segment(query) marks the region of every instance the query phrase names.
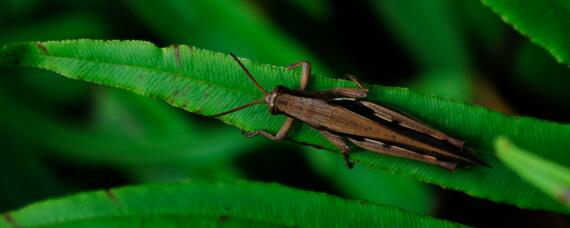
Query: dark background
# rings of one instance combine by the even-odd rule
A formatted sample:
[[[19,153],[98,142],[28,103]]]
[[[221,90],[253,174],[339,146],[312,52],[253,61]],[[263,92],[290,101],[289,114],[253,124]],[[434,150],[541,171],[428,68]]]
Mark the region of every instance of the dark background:
[[[567,100],[568,69],[558,63],[547,53],[514,30],[478,1],[422,0],[340,1],[260,0],[238,1],[142,1],[0,0],[0,44],[23,41],[73,39],[78,38],[147,40],[162,46],[179,43],[222,52],[231,52],[264,63],[286,65],[304,59],[315,62],[315,73],[339,77],[346,73],[354,74],[367,83],[407,87],[424,92],[480,105],[510,114],[525,115],[567,123],[570,104]],[[303,148],[288,142],[274,143],[264,139],[244,140],[238,129],[170,107],[160,102],[117,90],[66,79],[53,73],[30,69],[2,69],[0,80],[1,134],[0,171],[0,211],[12,210],[35,201],[87,190],[151,182],[166,182],[192,178],[225,180],[239,178],[280,183],[298,188],[324,192],[351,199],[366,200],[398,207],[473,226],[539,226],[562,227],[569,225],[566,217],[552,213],[531,211],[470,197],[464,194],[421,183],[411,179],[378,172],[361,167],[353,171],[344,170],[340,156],[322,155],[316,150]],[[180,134],[189,136],[188,144],[173,147],[159,145],[163,140]],[[226,146],[194,146],[196,142],[210,136]],[[137,157],[120,157],[125,148],[140,148],[146,152]],[[157,149],[147,149],[139,144],[151,140],[158,144]],[[178,150],[187,152],[191,155],[173,153],[166,159],[151,159]]]

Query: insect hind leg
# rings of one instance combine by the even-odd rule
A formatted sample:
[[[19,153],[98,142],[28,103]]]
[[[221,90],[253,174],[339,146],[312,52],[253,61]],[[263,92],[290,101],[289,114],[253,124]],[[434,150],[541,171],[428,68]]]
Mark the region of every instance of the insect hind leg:
[[[346,166],[351,170],[354,166],[353,162],[350,160],[349,151],[350,153],[350,148],[346,143],[341,136],[336,135],[330,132],[325,130],[320,130],[321,134],[328,140],[341,150],[345,163]]]
[[[260,135],[272,140],[277,141],[284,139],[292,127],[295,121],[296,120],[290,117],[285,121],[285,122],[279,131],[274,135],[264,130],[259,130],[251,132],[243,132],[244,136],[248,138],[254,137]]]
[[[359,140],[348,138],[349,141],[359,147],[368,150],[387,155],[406,158],[424,162],[430,164],[435,165],[448,170],[453,171],[456,169],[457,163],[439,160],[438,158],[428,155],[421,154],[404,148],[392,145],[387,144],[376,140],[368,140],[370,139]]]
[[[361,99],[366,98],[368,94],[368,90],[367,89],[353,88],[336,88],[332,89],[316,93],[319,94],[328,95],[328,97],[341,98],[350,98],[354,100],[355,99]]]

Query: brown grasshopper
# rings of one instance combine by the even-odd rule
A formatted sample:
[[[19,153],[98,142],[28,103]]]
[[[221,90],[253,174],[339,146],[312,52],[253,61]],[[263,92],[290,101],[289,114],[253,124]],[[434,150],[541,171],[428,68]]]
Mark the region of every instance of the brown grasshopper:
[[[279,85],[271,92],[266,91],[253,77],[249,71],[237,57],[230,53],[232,57],[240,66],[249,78],[264,95],[264,99],[256,100],[249,103],[212,116],[217,117],[231,113],[254,105],[266,103],[269,107],[269,111],[273,114],[284,114],[288,117],[281,129],[274,135],[264,130],[259,130],[245,133],[246,138],[260,135],[273,140],[281,140],[287,135],[296,120],[304,122],[320,132],[328,140],[342,151],[346,165],[351,169],[354,164],[350,161],[349,154],[350,148],[346,141],[350,142],[358,147],[383,154],[426,162],[450,170],[455,170],[458,163],[488,165],[479,159],[470,151],[464,148],[464,141],[450,136],[419,121],[405,114],[365,100],[368,90],[354,76],[348,75],[349,79],[354,82],[357,88],[338,88],[317,92],[305,92],[311,73],[311,64],[305,60],[289,66],[289,70],[302,66],[301,82],[299,90],[291,90]]]

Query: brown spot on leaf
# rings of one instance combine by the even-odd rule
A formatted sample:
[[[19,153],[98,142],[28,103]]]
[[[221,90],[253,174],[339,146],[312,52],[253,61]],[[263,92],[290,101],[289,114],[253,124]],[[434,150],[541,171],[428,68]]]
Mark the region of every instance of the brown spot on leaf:
[[[175,45],[172,45],[175,57],[176,63],[178,65],[182,64],[181,63],[180,48],[181,47],[177,44],[173,44]]]
[[[43,54],[48,55],[49,53],[49,52],[46,46],[41,42],[37,42],[36,45],[36,46]]]
[[[219,221],[220,223],[224,223],[230,219],[231,217],[226,215],[223,215],[219,216]]]
[[[361,205],[366,205],[369,203],[363,200],[357,200],[357,202]]]
[[[178,100],[176,99],[181,96],[182,91],[177,89],[178,90],[173,91],[170,95],[165,98],[166,101],[171,104],[176,104],[174,103]]]
[[[12,216],[10,213],[6,213],[2,215],[3,219],[13,227],[20,227],[18,223],[16,221]]]
[[[147,220],[145,217],[142,217],[140,221],[139,228],[144,228],[146,226]]]
[[[118,203],[118,199],[116,195],[111,191],[113,190],[107,189],[105,191],[106,197],[114,203],[116,204]]]
[[[171,97],[175,97],[180,94],[180,90],[176,90],[172,92],[170,96]]]
[[[203,92],[203,96],[206,100],[209,96],[209,93],[205,92],[204,94]]]
[[[570,205],[570,189],[566,189],[566,190],[562,192],[562,193],[559,197],[559,199],[563,202],[568,205]]]

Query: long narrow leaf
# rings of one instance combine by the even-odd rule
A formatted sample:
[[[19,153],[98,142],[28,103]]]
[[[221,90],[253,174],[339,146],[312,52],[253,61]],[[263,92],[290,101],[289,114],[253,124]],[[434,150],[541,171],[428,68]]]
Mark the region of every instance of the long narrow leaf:
[[[147,96],[162,99],[171,104],[189,111],[205,115],[212,115],[261,97],[261,93],[254,87],[234,61],[228,55],[184,46],[174,46],[161,49],[148,42],[134,41],[108,41],[74,40],[70,41],[35,43],[23,43],[6,46],[0,50],[0,65],[36,67],[54,71],[71,78],[122,88]],[[516,140],[530,150],[541,151],[540,156],[566,165],[570,164],[570,156],[566,151],[570,146],[570,126],[524,117],[511,117],[482,108],[413,92],[407,89],[371,86],[370,100],[400,109],[453,135],[466,139],[468,147],[474,147],[479,151],[478,156],[493,166],[493,168],[477,167],[468,168],[462,167],[454,173],[415,161],[384,156],[364,151],[354,151],[353,158],[358,163],[372,168],[415,177],[426,182],[461,191],[473,196],[511,204],[526,208],[556,211],[568,213],[567,209],[519,178],[492,155],[494,138],[499,135],[505,135]],[[224,122],[248,130],[266,129],[275,132],[283,122],[284,117],[271,115],[266,107],[256,106],[219,118]],[[243,60],[261,84],[268,89],[280,84],[295,89],[299,82],[299,72]],[[337,151],[315,131],[304,125],[290,135],[289,139],[333,151]],[[309,90],[317,90],[355,86],[350,82],[314,75]]]
[[[513,26],[517,30],[534,42],[538,44],[550,52],[558,61],[566,64],[570,64],[570,46],[567,41],[570,40],[570,33],[567,32],[570,27],[570,2],[566,1],[554,0],[528,1],[510,0],[482,0],[482,2],[493,9],[496,13],[500,15],[502,19]]]
[[[570,169],[559,165],[553,162],[545,160],[527,151],[516,146],[506,138],[500,136],[495,142],[496,151],[500,159],[523,178],[542,190],[553,198],[561,201],[570,207]]]
[[[277,226],[296,227],[462,227],[462,225],[418,215],[393,208],[346,200],[323,194],[302,191],[274,184],[266,184],[246,182],[224,183],[213,183],[197,181],[179,183],[122,188],[81,194],[35,204],[14,212],[4,214],[0,220],[0,227],[30,227],[34,226],[95,227],[138,227],[142,226],[161,227],[182,225],[186,227],[220,225],[273,227]]]

